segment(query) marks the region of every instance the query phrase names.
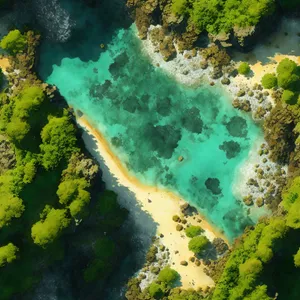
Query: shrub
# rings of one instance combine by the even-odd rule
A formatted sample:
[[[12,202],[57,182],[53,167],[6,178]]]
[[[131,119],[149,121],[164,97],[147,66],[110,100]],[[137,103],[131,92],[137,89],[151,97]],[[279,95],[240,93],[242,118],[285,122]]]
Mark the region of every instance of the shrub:
[[[251,70],[249,64],[245,62],[243,62],[239,65],[238,69],[238,73],[244,75],[250,74],[249,73]]]
[[[47,213],[44,219],[40,220],[32,226],[31,233],[32,238],[35,244],[40,246],[45,247],[50,243],[51,243],[59,236],[63,229],[69,226],[70,220],[67,215],[68,215],[67,210],[61,209],[56,209],[52,208],[52,209],[47,208]]]
[[[197,254],[199,254],[208,246],[209,242],[209,240],[204,236],[196,236],[191,239],[188,245],[189,249],[190,250]]]
[[[158,276],[158,281],[164,282],[165,283],[170,286],[171,285],[179,278],[179,274],[168,266],[161,270]]]
[[[164,294],[161,286],[158,284],[154,282],[150,284],[148,290],[149,288],[149,292],[150,296],[156,299],[160,299],[162,298]]]
[[[277,77],[273,74],[267,73],[269,74],[265,74],[262,78],[261,82],[263,87],[267,89],[271,89],[277,86]]]
[[[294,92],[287,90],[285,90],[282,95],[282,101],[283,101],[288,104],[291,105],[295,104],[297,101],[297,96]]]
[[[300,247],[299,249],[295,255],[294,256],[294,262],[296,267],[299,268],[300,268]]]
[[[187,228],[186,228],[185,232],[187,237],[192,238],[199,235],[203,233],[205,231],[199,226],[191,226]]]
[[[9,263],[10,263],[16,259],[17,257],[18,248],[11,243],[10,243],[5,246],[1,247],[0,248],[0,267],[2,267]]]
[[[19,30],[12,30],[4,37],[3,38],[0,43],[0,47],[5,50],[7,50],[10,54],[14,54],[14,55],[24,50],[26,46],[26,39],[24,35],[23,36]]]

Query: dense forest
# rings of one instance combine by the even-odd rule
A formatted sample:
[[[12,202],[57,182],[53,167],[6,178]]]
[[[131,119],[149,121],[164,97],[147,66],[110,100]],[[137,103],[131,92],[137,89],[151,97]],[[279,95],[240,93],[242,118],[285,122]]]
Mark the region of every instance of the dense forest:
[[[127,217],[127,211],[119,206],[116,194],[106,190],[101,180],[99,167],[86,151],[80,136],[80,131],[75,124],[72,110],[66,104],[55,88],[41,82],[34,73],[36,51],[39,41],[39,35],[31,31],[22,34],[19,30],[12,30],[2,40],[0,45],[9,55],[9,65],[6,70],[6,76],[1,74],[2,89],[0,97],[0,161],[0,235],[1,299],[11,299],[13,295],[20,298],[41,280],[40,273],[60,263],[71,277],[74,292],[78,299],[95,299],[95,293],[100,294],[106,280],[112,273],[128,249],[129,245],[125,237],[116,239],[116,234]]]

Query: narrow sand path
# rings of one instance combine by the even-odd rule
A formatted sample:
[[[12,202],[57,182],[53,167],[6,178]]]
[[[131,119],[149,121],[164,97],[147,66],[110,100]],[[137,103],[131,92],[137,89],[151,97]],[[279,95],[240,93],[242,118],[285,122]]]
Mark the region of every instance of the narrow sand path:
[[[101,158],[109,170],[112,176],[116,178],[117,183],[129,189],[134,194],[137,201],[143,210],[150,214],[153,220],[157,225],[157,234],[163,234],[161,241],[170,251],[170,265],[181,275],[182,288],[196,288],[210,286],[214,285],[213,280],[204,273],[202,265],[197,267],[194,263],[189,262],[187,267],[180,264],[181,261],[189,261],[189,258],[193,256],[192,252],[188,250],[188,244],[189,238],[185,237],[184,233],[176,230],[176,223],[172,220],[172,216],[181,214],[180,205],[184,203],[181,198],[169,191],[145,185],[138,181],[135,177],[131,176],[111,150],[108,143],[99,131],[95,130],[93,126],[83,117],[77,120],[80,127],[82,127],[86,133],[84,139],[87,149],[91,152],[96,150],[91,148],[96,144],[99,157],[94,157],[99,160]],[[205,234],[211,241],[216,237],[226,238],[201,217],[201,221],[200,226],[205,230]],[[187,217],[187,222],[195,225],[199,225],[198,218]],[[178,251],[177,255],[174,251]]]

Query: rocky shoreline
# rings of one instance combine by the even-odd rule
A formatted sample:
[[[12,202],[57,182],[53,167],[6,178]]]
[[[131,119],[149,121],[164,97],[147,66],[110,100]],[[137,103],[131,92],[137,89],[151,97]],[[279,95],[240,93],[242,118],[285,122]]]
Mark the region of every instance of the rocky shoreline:
[[[202,51],[187,50],[182,53],[178,52],[176,56],[170,60],[166,60],[163,53],[160,52],[157,40],[153,40],[152,32],[160,28],[159,26],[150,26],[146,39],[142,41],[142,50],[150,59],[153,65],[161,69],[168,75],[174,78],[180,83],[194,87],[204,84],[213,85],[224,90],[232,100],[232,106],[251,114],[252,118],[261,125],[267,117],[275,104],[274,96],[269,90],[265,90],[260,83],[263,72],[255,66],[249,66],[254,69],[248,76],[240,75],[236,70],[239,64],[230,59],[228,63],[224,66],[216,65],[213,59],[219,55],[224,59],[225,54],[219,52],[215,44],[210,45],[207,51],[211,50],[214,55],[204,57]],[[282,189],[285,184],[287,167],[279,165],[269,160],[268,155],[270,151],[265,140],[261,139],[260,145],[254,145],[253,149],[249,154],[248,158],[240,168],[242,171],[236,177],[236,181],[233,185],[233,189],[236,196],[243,201],[246,206],[252,207],[255,202],[255,207],[261,207],[265,204],[272,209],[279,202]],[[277,64],[272,64],[275,70]],[[175,45],[176,52],[178,50],[177,44]],[[227,57],[224,61],[228,61]]]

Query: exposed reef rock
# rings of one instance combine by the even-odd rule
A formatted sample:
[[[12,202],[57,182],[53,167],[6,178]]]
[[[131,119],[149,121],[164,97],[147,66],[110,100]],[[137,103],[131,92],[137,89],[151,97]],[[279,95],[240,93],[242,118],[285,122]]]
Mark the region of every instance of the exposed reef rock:
[[[6,140],[1,134],[0,137],[0,175],[8,170],[13,169],[16,163],[16,159],[14,151],[10,144],[8,140]]]

